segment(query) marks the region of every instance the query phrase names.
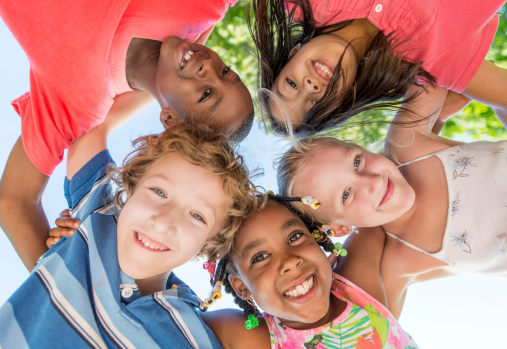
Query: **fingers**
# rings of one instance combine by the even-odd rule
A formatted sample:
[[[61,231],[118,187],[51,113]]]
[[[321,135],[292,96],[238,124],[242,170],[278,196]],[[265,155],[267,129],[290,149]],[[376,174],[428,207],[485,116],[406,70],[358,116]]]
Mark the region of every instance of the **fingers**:
[[[76,228],[79,226],[80,222],[80,221],[73,218],[67,217],[60,217],[55,220],[55,223],[57,227],[70,228]]]
[[[69,237],[73,235],[75,233],[76,229],[72,228],[61,227],[52,228],[49,232],[50,237],[46,240],[46,244],[48,248],[50,248],[54,245],[59,242],[62,236],[65,236]]]
[[[68,209],[64,209],[64,210],[60,212],[59,216],[62,217],[70,217],[70,210]]]

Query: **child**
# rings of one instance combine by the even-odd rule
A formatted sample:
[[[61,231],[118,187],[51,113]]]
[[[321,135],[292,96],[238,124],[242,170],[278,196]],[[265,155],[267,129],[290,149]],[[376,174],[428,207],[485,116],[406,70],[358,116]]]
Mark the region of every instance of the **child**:
[[[50,175],[62,158],[64,150],[75,140],[101,122],[108,113],[136,113],[156,99],[162,108],[160,116],[164,125],[179,121],[208,123],[218,132],[226,133],[235,144],[248,134],[253,121],[253,109],[250,95],[236,73],[228,68],[216,53],[202,45],[216,22],[222,19],[229,6],[235,4],[236,0],[198,1],[177,1],[173,0],[155,1],[132,0],[100,1],[81,0],[64,2],[30,1],[21,0],[0,2],[0,15],[28,56],[30,63],[30,93],[15,100],[13,105],[21,117],[22,134],[11,153],[2,178],[9,177],[9,186],[0,183],[0,201],[8,202],[9,217],[17,216],[13,228],[0,222],[4,230],[13,229],[12,234],[38,227],[39,234],[47,236],[49,228],[41,203],[41,197]],[[40,256],[44,251],[45,245],[36,239],[29,254]]]
[[[69,150],[65,191],[72,217],[82,222],[72,238],[64,238],[40,259],[28,279],[0,309],[0,344],[1,348],[56,347],[114,347],[221,348],[219,342],[198,316],[195,308],[203,308],[203,302],[170,271],[198,255],[220,255],[227,246],[244,216],[254,213],[256,207],[255,190],[242,163],[223,135],[214,134],[205,127],[173,126],[161,134],[142,137],[134,141],[135,149],[120,167],[115,167],[106,148],[106,136],[118,123],[118,119],[108,119],[73,143]],[[111,194],[111,178],[119,187],[115,194]],[[22,232],[28,241],[42,237]],[[17,237],[10,235],[11,241]]]
[[[326,130],[341,124],[354,115],[373,109],[394,109],[417,96],[405,94],[411,85],[418,84],[437,84],[493,107],[503,124],[507,126],[507,100],[503,92],[507,89],[507,71],[484,59],[491,44],[498,24],[498,17],[494,14],[504,5],[504,0],[486,2],[480,1],[452,2],[446,1],[348,1],[310,0],[287,1],[268,0],[254,0],[255,22],[250,28],[260,56],[260,84],[264,91],[260,96],[268,117],[278,132],[286,133],[288,125],[302,135]]]
[[[507,240],[505,234],[507,223],[507,141],[495,142],[478,142],[466,144],[439,137],[429,131],[447,96],[447,89],[431,89],[429,98],[433,102],[413,105],[419,114],[431,116],[410,127],[405,126],[409,119],[405,113],[398,113],[390,127],[385,144],[386,157],[371,153],[355,145],[327,137],[306,139],[282,156],[277,176],[281,195],[294,197],[311,195],[321,204],[315,211],[295,203],[294,207],[316,222],[326,225],[325,230],[340,236],[350,233],[354,226],[372,227],[388,235],[382,259],[381,273],[383,278],[390,310],[396,317],[400,315],[408,285],[414,282],[463,273],[494,277],[507,277]]]
[[[252,348],[390,348],[418,348],[413,340],[398,324],[386,307],[386,302],[379,269],[385,235],[377,232],[368,233],[369,239],[362,241],[352,235],[345,244],[348,253],[346,258],[340,258],[338,265],[334,270],[319,244],[330,252],[334,249],[339,254],[345,255],[344,251],[337,251],[328,238],[318,243],[300,218],[284,205],[274,200],[268,200],[267,204],[258,214],[244,222],[235,237],[233,250],[219,263],[216,281],[223,281],[226,290],[234,295],[236,301],[248,317],[245,327],[258,333],[251,343]],[[220,339],[225,348],[242,348],[240,335],[246,331],[227,331],[222,328],[242,325],[239,318],[229,320],[217,312],[206,313],[204,319]],[[262,316],[266,321],[261,320],[255,303],[266,312]]]

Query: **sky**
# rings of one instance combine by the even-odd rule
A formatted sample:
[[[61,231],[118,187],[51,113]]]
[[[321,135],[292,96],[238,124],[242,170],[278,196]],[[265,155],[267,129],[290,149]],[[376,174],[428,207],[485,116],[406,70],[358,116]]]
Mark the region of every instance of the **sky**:
[[[401,326],[412,336],[421,348],[441,349],[448,348],[472,349],[505,347],[505,335],[507,307],[507,280],[483,278],[466,275],[461,275],[443,279],[410,286],[400,322]],[[10,105],[11,101],[29,90],[29,63],[24,53],[4,24],[0,19],[0,170],[3,172],[10,150],[20,135],[20,119]],[[262,186],[267,190],[277,191],[273,162],[283,151],[287,144],[278,138],[266,135],[257,122],[247,139],[240,145],[240,153],[245,156],[250,170],[259,167],[264,169],[264,175],[256,179],[255,183]],[[131,150],[131,141],[141,135],[160,132],[162,128],[158,117],[160,110],[158,105],[153,104],[111,135],[108,142],[109,149],[116,162],[121,162]],[[10,297],[29,275],[4,233],[0,230],[0,306]],[[42,200],[48,220],[52,223],[67,205],[63,193],[63,183],[65,172],[65,159],[54,171]],[[173,271],[202,298],[207,298],[209,291],[209,277],[201,262],[191,262]],[[230,295],[226,295],[215,304],[210,310],[229,307],[236,308]]]

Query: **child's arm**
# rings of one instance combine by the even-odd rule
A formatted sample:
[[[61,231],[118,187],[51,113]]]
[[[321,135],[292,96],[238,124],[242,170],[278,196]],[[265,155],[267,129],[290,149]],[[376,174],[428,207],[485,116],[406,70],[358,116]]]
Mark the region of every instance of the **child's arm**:
[[[448,102],[448,90],[441,87],[427,87],[426,90],[420,87],[413,86],[407,94],[418,94],[412,103],[403,105],[404,110],[400,109],[389,128],[385,143],[385,150],[389,157],[394,158],[400,163],[462,143],[446,139],[433,134],[432,129],[439,116],[446,101]],[[457,105],[446,107],[457,112],[469,103],[467,99],[457,99]],[[447,120],[451,115],[446,115]]]
[[[41,203],[42,195],[48,182],[49,177],[38,170],[27,157],[20,137],[13,147],[0,182],[0,226],[6,234],[28,270],[32,270],[40,256],[47,252],[46,241],[50,227]],[[107,134],[152,102],[152,97],[143,91],[134,91],[117,96],[107,118]],[[70,167],[71,176],[79,170],[80,166],[76,158]],[[106,144],[104,139],[99,147],[103,150]],[[84,153],[79,160],[83,161],[85,157]],[[82,136],[79,143],[83,145]],[[97,137],[96,133],[90,137]],[[96,143],[92,146],[97,148]]]
[[[486,60],[485,59],[463,93],[474,100],[487,105],[493,108],[497,116],[504,126],[507,127],[507,70],[499,67],[492,63]]]
[[[360,228],[360,233],[350,235],[345,242],[344,247],[348,252],[346,257],[339,257],[337,266],[334,270],[335,272],[349,280],[368,293],[387,308],[387,302],[382,279],[380,275],[380,266],[386,237],[384,230],[380,227],[374,227],[372,228]]]

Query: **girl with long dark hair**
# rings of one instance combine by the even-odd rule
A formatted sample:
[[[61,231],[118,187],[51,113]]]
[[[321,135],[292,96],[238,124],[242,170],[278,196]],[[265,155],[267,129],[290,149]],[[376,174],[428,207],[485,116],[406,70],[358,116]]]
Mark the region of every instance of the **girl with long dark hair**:
[[[386,1],[362,0],[335,1],[323,0],[253,0],[255,20],[249,23],[251,34],[258,49],[260,71],[261,105],[274,130],[283,133],[291,133],[286,124],[300,136],[334,128],[359,113],[375,109],[397,109],[404,103],[426,97],[406,94],[412,85],[438,85],[492,106],[501,120],[507,123],[507,100],[503,93],[507,87],[507,72],[484,59],[491,44],[498,24],[496,13],[503,4],[503,0],[484,3],[477,1],[458,2],[433,0],[421,2],[410,0],[390,0]]]

